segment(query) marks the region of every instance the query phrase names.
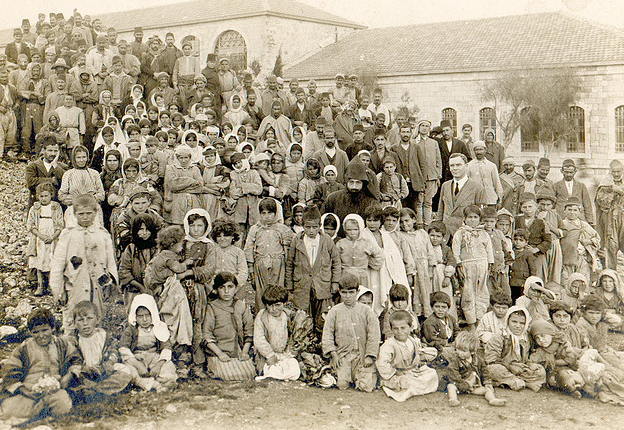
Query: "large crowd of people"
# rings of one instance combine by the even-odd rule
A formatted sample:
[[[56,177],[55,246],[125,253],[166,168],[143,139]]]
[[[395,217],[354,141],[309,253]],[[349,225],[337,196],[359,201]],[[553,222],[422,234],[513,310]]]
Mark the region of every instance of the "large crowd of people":
[[[450,405],[459,405],[458,393],[482,394],[491,406],[505,406],[493,389],[502,386],[516,390],[548,387],[566,394],[624,405],[624,353],[609,346],[607,332],[623,330],[624,166],[615,159],[593,195],[577,178],[575,160],[565,160],[556,179],[547,158],[522,162],[507,156],[493,129],[484,130],[484,140],[473,140],[471,124],[463,125],[459,139],[448,120],[436,125],[384,105],[382,89],[360,88],[357,75],[336,74],[334,88],[318,93],[316,83],[269,77],[260,86],[252,72],[231,70],[228,58],[209,53],[204,64],[187,40],[178,48],[172,33],[143,42],[143,29],[135,28],[133,42],[118,40],[116,30],[75,12],[67,21],[61,14],[40,15],[34,33],[25,19],[0,60],[0,147],[27,161],[29,266],[35,296],[50,294],[62,312],[62,328],[49,309],[36,309],[28,318],[29,337],[2,363],[2,415],[27,419],[69,413],[74,403],[98,401],[132,388],[161,391],[174,388],[177,380],[212,378],[231,381],[271,378],[370,392],[379,387],[397,401],[439,390],[447,392]],[[118,301],[124,302],[128,320],[119,339],[98,324]]]

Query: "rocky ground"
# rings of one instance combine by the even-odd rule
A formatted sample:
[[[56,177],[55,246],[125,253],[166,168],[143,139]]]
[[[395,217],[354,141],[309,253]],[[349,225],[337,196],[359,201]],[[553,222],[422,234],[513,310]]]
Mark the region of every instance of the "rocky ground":
[[[399,403],[389,399],[380,391],[370,394],[353,391],[325,390],[296,382],[264,381],[250,383],[225,383],[216,381],[184,382],[165,394],[131,392],[119,395],[109,402],[80,406],[70,415],[60,420],[47,419],[43,422],[29,424],[25,428],[90,429],[239,429],[244,428],[263,429],[302,428],[313,426],[317,429],[347,429],[408,428],[439,429],[494,428],[498,429],[571,428],[621,429],[624,408],[600,403],[590,399],[577,400],[545,389],[538,393],[497,390],[499,396],[508,399],[508,406],[501,408],[489,407],[482,397],[461,396],[462,406],[455,408],[448,407],[444,393],[436,393]],[[0,161],[0,338],[0,360],[26,336],[24,327],[27,314],[36,306],[54,307],[49,297],[34,297],[28,285],[24,253],[26,249],[25,216],[27,194],[24,182],[25,164]],[[624,337],[614,335],[611,340],[614,347],[624,349]],[[110,328],[119,329],[120,319],[104,322]],[[9,429],[9,425],[0,421],[0,430]]]

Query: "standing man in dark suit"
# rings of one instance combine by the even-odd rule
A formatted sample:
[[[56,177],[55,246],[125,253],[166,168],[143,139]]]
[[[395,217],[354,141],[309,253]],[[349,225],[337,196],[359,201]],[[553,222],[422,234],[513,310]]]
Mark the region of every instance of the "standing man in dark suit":
[[[437,219],[443,222],[447,228],[447,236],[452,235],[461,227],[464,217],[463,210],[469,205],[474,205],[481,206],[484,202],[484,188],[479,184],[473,180],[467,177],[467,167],[468,159],[463,153],[456,153],[451,155],[449,160],[452,179],[443,183],[441,188],[438,214]]]
[[[56,200],[56,195],[61,185],[62,176],[69,167],[59,162],[58,163],[59,147],[58,143],[52,135],[45,138],[42,144],[42,157],[34,161],[32,161],[27,165],[25,175],[27,187],[29,188],[29,208],[34,203],[36,194],[35,191],[37,186],[42,183],[51,183],[54,187],[56,191],[54,198]]]
[[[422,195],[425,189],[425,184],[421,168],[421,151],[416,141],[412,141],[412,130],[410,124],[405,122],[400,125],[399,130],[400,142],[390,148],[397,162],[396,172],[403,176],[408,184],[409,194],[405,201],[405,205],[414,209],[417,214],[421,213],[420,217],[418,217],[418,224],[423,224],[421,206],[422,200]]]
[[[23,40],[23,31],[19,28],[15,28],[13,36],[15,41],[8,44],[5,49],[5,53],[8,61],[14,64],[17,64],[19,54],[25,54],[28,58],[28,62],[32,61],[31,60],[30,48],[28,46]]]
[[[443,135],[439,143],[442,162],[442,183],[452,179],[453,176],[450,171],[449,166],[449,159],[452,154],[461,153],[465,155],[468,163],[471,159],[470,153],[463,142],[453,136],[453,128],[449,120],[443,120],[440,124]]]
[[[556,203],[555,208],[560,215],[564,218],[564,207],[567,200],[571,197],[576,197],[581,203],[581,218],[591,225],[594,226],[594,216],[592,200],[586,185],[574,179],[575,174],[577,171],[574,160],[570,159],[563,160],[561,171],[564,178],[554,184],[554,190],[556,198]]]

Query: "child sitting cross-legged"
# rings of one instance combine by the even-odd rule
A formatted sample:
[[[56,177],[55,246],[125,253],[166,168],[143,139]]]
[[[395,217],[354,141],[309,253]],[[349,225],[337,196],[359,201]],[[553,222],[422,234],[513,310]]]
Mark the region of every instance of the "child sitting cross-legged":
[[[119,346],[119,352],[123,362],[132,374],[134,384],[147,391],[153,390],[162,391],[177,381],[176,367],[171,360],[172,354],[169,329],[165,323],[161,321],[155,300],[150,294],[139,294],[133,298],[128,317],[128,325],[121,335]]]
[[[373,365],[379,351],[380,335],[378,320],[371,308],[357,301],[358,279],[354,274],[344,274],[339,281],[339,291],[342,302],[330,309],[326,316],[322,339],[322,348],[325,356],[330,356],[330,364],[337,376],[337,385],[339,389],[347,389],[353,382],[357,389],[368,392],[372,392],[376,385],[376,375]]]
[[[531,323],[530,332],[535,345],[535,350],[530,356],[529,361],[542,365],[545,369],[547,374],[547,385],[564,391],[579,399],[582,397],[580,389],[584,384],[582,376],[576,371],[577,367],[577,362],[581,354],[581,350],[577,348],[572,347],[570,343],[565,340],[563,334],[557,332],[555,328],[550,322],[543,320],[535,320]]]
[[[220,272],[214,277],[213,290],[218,294],[218,298],[208,303],[201,336],[201,345],[207,355],[207,368],[209,375],[215,378],[227,381],[243,381],[253,379],[257,374],[250,355],[253,337],[253,319],[250,311],[245,302],[235,297],[238,287],[238,282],[234,274],[227,272]]]
[[[483,358],[479,353],[479,341],[475,332],[463,331],[458,334],[453,346],[444,347],[436,362],[439,366],[436,370],[440,378],[439,391],[447,390],[450,406],[460,406],[457,396],[458,392],[479,395],[483,395],[491,406],[503,406],[507,403],[505,399],[496,398],[491,380],[488,375]]]
[[[411,335],[418,338],[420,333],[420,327],[417,318],[412,311],[409,310],[409,303],[410,297],[409,292],[406,286],[399,284],[394,284],[389,291],[389,299],[387,307],[382,313],[379,318],[381,326],[382,338],[387,339],[393,336],[390,324],[390,318],[393,313],[400,311],[407,311],[412,317],[413,321],[411,322],[412,330]]]
[[[393,336],[388,338],[380,348],[376,365],[381,378],[381,384],[386,394],[395,400],[402,402],[413,396],[435,392],[438,385],[438,377],[436,371],[425,364],[425,360],[433,360],[436,355],[435,349],[422,346],[418,338],[412,336],[413,326],[412,327],[413,316],[403,310],[398,310],[390,315],[389,320]]]
[[[76,400],[85,402],[97,399],[102,395],[107,396],[114,395],[124,390],[133,378],[131,370],[119,362],[118,343],[108,332],[98,326],[99,318],[96,307],[90,301],[83,301],[76,304],[73,311],[75,332],[67,338],[76,350],[70,370],[74,376],[71,386]]]
[[[44,417],[46,415],[59,416],[69,413],[72,407],[72,401],[65,388],[73,375],[67,373],[69,361],[73,352],[72,346],[64,339],[54,335],[56,324],[52,313],[46,309],[40,308],[33,311],[28,317],[27,326],[31,336],[18,346],[2,364],[2,376],[3,400],[1,405],[2,413],[1,419],[6,420],[12,419],[25,421]]]
[[[505,324],[505,316],[511,304],[511,298],[506,292],[498,290],[490,297],[491,311],[487,312],[479,322],[477,326],[477,334],[483,346],[495,335],[503,335],[503,331]]]
[[[537,392],[546,380],[546,373],[542,365],[528,361],[530,342],[527,333],[531,318],[527,310],[519,306],[513,306],[508,309],[505,319],[505,324],[502,335],[494,335],[485,346],[485,361],[487,365],[486,369],[492,380],[493,386],[505,385],[514,390],[519,390],[527,387]]]
[[[290,322],[292,311],[284,308],[284,304],[288,299],[288,292],[282,286],[269,286],[264,292],[262,298],[265,308],[261,310],[256,317],[254,325],[254,347],[257,352],[257,369],[263,376],[258,378],[271,378],[281,380],[297,380],[301,373],[298,362],[289,349],[289,332],[292,328]]]
[[[452,342],[458,330],[457,322],[449,312],[451,307],[451,298],[444,292],[439,291],[432,294],[430,298],[430,302],[433,313],[424,321],[422,329],[423,339],[428,346],[434,347],[440,350],[445,346]]]

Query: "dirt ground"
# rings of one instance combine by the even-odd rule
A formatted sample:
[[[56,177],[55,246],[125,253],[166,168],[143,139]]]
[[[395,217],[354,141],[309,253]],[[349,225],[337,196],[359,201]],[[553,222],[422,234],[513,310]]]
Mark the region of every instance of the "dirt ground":
[[[577,400],[559,393],[543,389],[538,393],[497,389],[498,396],[509,400],[507,407],[490,407],[481,396],[460,396],[461,406],[454,408],[449,407],[444,393],[435,393],[399,403],[389,399],[381,390],[370,394],[350,390],[346,391],[309,387],[300,382],[265,381],[244,383],[226,383],[218,381],[184,382],[165,394],[130,392],[121,394],[109,402],[78,406],[72,414],[60,420],[49,419],[25,426],[30,429],[43,425],[56,429],[143,429],[147,430],[198,429],[296,429],[310,427],[317,429],[384,429],[388,428],[453,429],[566,429],[623,429],[624,408],[600,403],[591,399]],[[25,318],[32,306],[53,307],[49,296],[43,299],[32,296],[26,277],[24,255],[27,239],[24,222],[27,199],[24,181],[25,164],[0,162],[0,324],[18,328],[18,333],[0,340],[0,358],[4,358],[24,336]],[[612,335],[611,344],[618,349],[624,348],[624,336]],[[118,330],[121,321],[108,321],[109,325]],[[0,430],[10,428],[0,421]]]

